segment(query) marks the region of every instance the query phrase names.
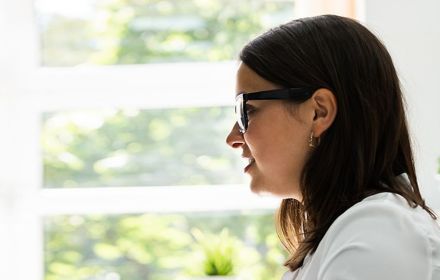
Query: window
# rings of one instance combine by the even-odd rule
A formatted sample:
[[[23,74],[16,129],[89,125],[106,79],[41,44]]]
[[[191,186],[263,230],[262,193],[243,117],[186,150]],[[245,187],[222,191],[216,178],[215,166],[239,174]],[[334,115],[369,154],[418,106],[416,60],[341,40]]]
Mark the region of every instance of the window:
[[[68,1],[30,0],[26,2],[7,4],[1,15],[9,24],[0,30],[4,38],[11,38],[11,58],[5,57],[11,69],[21,69],[15,74],[12,70],[6,103],[2,103],[11,139],[2,140],[3,147],[22,147],[18,150],[4,149],[4,161],[11,173],[5,174],[8,184],[1,215],[9,217],[9,230],[1,233],[5,240],[10,240],[9,252],[15,252],[11,258],[7,253],[0,255],[6,264],[0,271],[7,279],[46,279],[175,279],[200,272],[199,257],[193,231],[218,232],[227,227],[230,237],[237,241],[246,262],[237,266],[237,270],[247,279],[277,279],[282,272],[283,254],[274,232],[273,213],[279,200],[252,196],[244,183],[239,156],[225,145],[224,139],[233,122],[233,86],[237,54],[242,45],[252,37],[271,26],[291,18],[295,5],[293,1],[250,0],[241,2],[224,0],[210,1],[133,1],[111,0]]]
[[[189,1],[167,0],[158,1],[114,0],[84,0],[78,1],[36,0],[36,4],[42,49],[42,64],[49,66],[67,66],[89,64],[136,64],[187,61],[219,61],[235,59],[238,51],[244,43],[261,31],[292,18],[294,4],[292,0],[273,1],[257,0],[238,1],[228,0],[199,0]]]
[[[189,1],[165,0],[28,0],[24,1],[0,1],[0,34],[8,43],[2,44],[0,88],[0,124],[6,135],[0,139],[2,175],[0,198],[0,218],[5,224],[0,230],[0,241],[4,250],[0,251],[0,275],[6,279],[53,280],[64,279],[177,279],[188,274],[200,272],[199,257],[193,231],[218,232],[226,227],[245,255],[237,268],[245,279],[279,279],[283,269],[281,265],[284,257],[273,228],[273,212],[279,203],[277,199],[252,195],[244,183],[239,155],[226,147],[223,140],[233,122],[234,74],[238,52],[244,43],[262,31],[293,18],[305,2],[289,0],[193,0]]]

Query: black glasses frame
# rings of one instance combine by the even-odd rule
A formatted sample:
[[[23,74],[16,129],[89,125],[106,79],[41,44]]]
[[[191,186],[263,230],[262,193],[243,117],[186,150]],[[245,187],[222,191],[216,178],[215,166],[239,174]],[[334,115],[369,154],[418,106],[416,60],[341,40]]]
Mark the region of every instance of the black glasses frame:
[[[253,92],[249,93],[243,92],[236,96],[235,112],[240,132],[244,134],[248,127],[248,120],[247,107],[246,102],[249,100],[268,100],[289,99],[294,100],[299,102],[304,101],[310,98],[316,90],[318,88],[285,88],[283,89],[279,89],[263,91]]]

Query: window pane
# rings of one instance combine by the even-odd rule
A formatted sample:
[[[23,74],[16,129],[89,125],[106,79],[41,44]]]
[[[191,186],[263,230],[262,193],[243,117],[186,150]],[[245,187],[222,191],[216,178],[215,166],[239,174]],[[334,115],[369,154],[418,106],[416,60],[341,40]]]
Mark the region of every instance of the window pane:
[[[279,280],[284,269],[282,265],[285,256],[274,230],[273,213],[246,213],[228,212],[230,213],[215,214],[155,215],[151,214],[111,216],[58,216],[45,218],[45,280],[126,279],[162,280],[181,279],[203,273],[203,263],[204,255],[201,249],[200,232],[212,245],[211,249],[215,249],[215,245],[220,232],[226,229],[222,245],[233,244],[235,251],[232,257],[235,271],[245,279],[260,280]],[[209,233],[215,233],[212,237]]]
[[[176,0],[52,0],[35,0],[36,12],[42,51],[42,64],[48,66],[70,66],[82,64],[135,64],[184,61],[218,61],[235,59],[240,48],[251,38],[269,28],[292,19],[294,6],[294,0],[190,0],[186,1]]]
[[[233,124],[233,107],[206,107],[204,108],[183,108],[142,110],[132,109],[66,111],[45,113],[43,117],[42,140],[44,167],[44,187],[53,188],[112,186],[151,186],[172,185],[243,184],[242,163],[237,152],[226,145],[225,139]]]

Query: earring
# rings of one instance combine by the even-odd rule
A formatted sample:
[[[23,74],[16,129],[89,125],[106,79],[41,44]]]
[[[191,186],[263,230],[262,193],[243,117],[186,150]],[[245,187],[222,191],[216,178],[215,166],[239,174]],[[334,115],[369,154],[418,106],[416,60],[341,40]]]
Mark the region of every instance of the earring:
[[[313,132],[311,132],[310,137],[308,142],[309,146],[309,147],[314,148],[315,148],[319,145],[320,141],[320,138],[319,137],[315,138],[313,136]]]

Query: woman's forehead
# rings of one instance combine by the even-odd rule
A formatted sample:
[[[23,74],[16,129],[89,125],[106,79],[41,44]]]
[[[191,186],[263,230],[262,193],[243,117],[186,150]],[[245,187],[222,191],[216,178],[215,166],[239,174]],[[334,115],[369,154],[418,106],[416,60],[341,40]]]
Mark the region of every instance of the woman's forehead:
[[[245,63],[240,63],[237,71],[236,84],[236,93],[237,95],[244,92],[252,92],[265,90],[276,89],[277,86],[263,78],[256,73],[249,67]]]

